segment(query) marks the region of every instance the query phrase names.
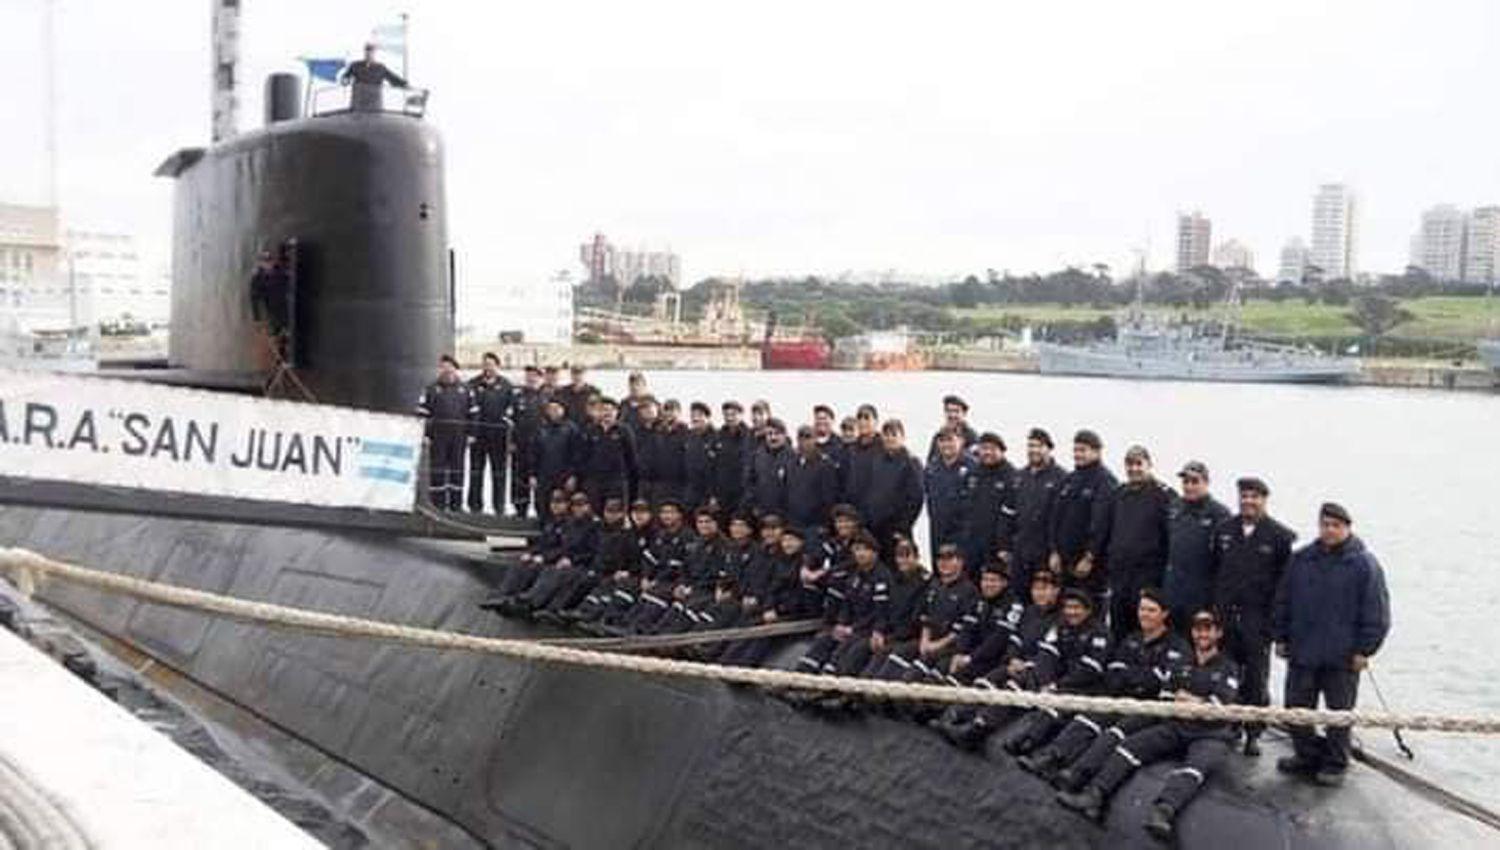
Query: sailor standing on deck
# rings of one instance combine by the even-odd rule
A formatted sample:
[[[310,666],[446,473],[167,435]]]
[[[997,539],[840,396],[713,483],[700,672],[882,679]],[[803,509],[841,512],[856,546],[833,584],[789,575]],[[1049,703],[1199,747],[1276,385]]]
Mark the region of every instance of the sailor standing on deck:
[[[340,75],[340,83],[352,85],[351,110],[377,112],[382,110],[381,85],[389,84],[396,88],[404,89],[408,87],[408,82],[375,59],[377,46],[373,43],[365,43],[363,50],[363,58],[349,64]]]
[[[463,501],[463,455],[471,419],[478,411],[469,387],[459,378],[459,364],[453,356],[444,353],[439,359],[438,376],[436,381],[423,390],[416,407],[417,414],[427,419],[426,434],[429,444],[429,475],[430,499],[437,509],[455,511],[461,510]]]
[[[1053,511],[1050,542],[1049,568],[1062,579],[1064,586],[1082,586],[1102,601],[1105,594],[1105,562],[1094,552],[1103,552],[1100,542],[1106,535],[1107,507],[1117,486],[1117,479],[1102,463],[1102,441],[1095,431],[1084,429],[1075,434],[1073,448],[1074,469],[1061,481]]]
[[[1049,433],[1042,428],[1034,427],[1029,432],[1026,443],[1027,465],[1015,474],[1015,505],[1014,530],[1011,542],[1010,585],[1019,588],[1029,587],[1031,573],[1045,565],[1049,552],[1052,518],[1059,489],[1066,474],[1052,459],[1053,441]]]
[[[1136,621],[1136,602],[1143,587],[1161,587],[1170,543],[1170,522],[1176,510],[1177,495],[1170,488],[1154,477],[1150,454],[1144,447],[1137,445],[1128,449],[1125,457],[1126,483],[1117,489],[1106,504],[1105,532],[1093,554],[1096,561],[1102,559],[1107,565],[1107,581],[1111,600],[1110,613],[1111,632],[1117,643],[1139,627]]]
[[[1209,470],[1202,461],[1189,461],[1178,473],[1182,486],[1182,499],[1171,521],[1168,560],[1163,587],[1168,599],[1174,622],[1181,631],[1186,632],[1191,614],[1211,604],[1215,578],[1216,563],[1213,550],[1216,527],[1230,516],[1228,509],[1214,499],[1209,490]]]
[[[1241,704],[1269,706],[1268,680],[1269,676],[1272,610],[1276,593],[1286,571],[1296,534],[1266,514],[1268,487],[1260,478],[1246,477],[1238,481],[1240,513],[1220,523],[1213,540],[1216,574],[1213,598],[1225,624],[1225,649],[1242,668],[1240,699]],[[1259,754],[1258,738],[1264,726],[1260,724],[1245,724],[1245,755]]]
[[[517,517],[524,519],[529,515],[533,500],[532,493],[535,475],[532,463],[533,443],[541,424],[545,399],[542,392],[542,374],[540,368],[529,364],[524,370],[524,384],[514,390],[512,398],[512,437],[510,498]],[[539,510],[547,501],[548,491],[538,491],[537,502]]]
[[[967,402],[959,396],[950,394],[943,398],[944,424],[931,438],[926,460],[930,466],[939,454],[941,438],[946,431],[951,431],[957,434],[961,441],[961,449],[964,454],[971,454],[972,447],[978,442],[979,434],[967,421],[969,409]]]
[[[499,357],[491,351],[483,355],[481,372],[468,382],[477,410],[472,425],[472,441],[469,446],[470,464],[467,506],[471,512],[480,513],[484,509],[483,494],[486,464],[490,468],[492,483],[492,504],[496,515],[502,514],[505,502],[505,481],[507,453],[514,393],[511,382],[499,373]]]
[[[1289,660],[1285,688],[1285,706],[1315,708],[1320,695],[1328,710],[1354,709],[1360,674],[1380,648],[1390,628],[1389,598],[1381,566],[1352,530],[1352,517],[1343,506],[1329,501],[1320,508],[1318,539],[1295,553],[1276,597],[1272,631],[1278,655]],[[1329,726],[1321,737],[1311,727],[1291,726],[1296,755],[1281,759],[1276,767],[1284,772],[1311,776],[1320,784],[1341,785],[1350,760],[1350,728]]]

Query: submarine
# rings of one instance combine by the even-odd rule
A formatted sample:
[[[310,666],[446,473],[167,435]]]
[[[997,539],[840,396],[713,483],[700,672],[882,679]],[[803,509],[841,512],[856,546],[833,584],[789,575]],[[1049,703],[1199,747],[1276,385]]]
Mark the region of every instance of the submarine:
[[[107,647],[163,671],[154,681],[169,692],[197,690],[297,745],[296,759],[272,747],[259,755],[278,769],[314,779],[335,765],[386,795],[365,817],[381,821],[382,846],[572,848],[665,847],[1151,847],[1140,825],[1167,767],[1142,770],[1121,790],[1102,826],[1081,819],[1053,803],[1053,790],[1000,753],[960,753],[928,729],[877,715],[836,721],[810,716],[759,690],[293,632],[164,606],[57,581],[39,586],[36,597]],[[440,137],[422,117],[402,111],[340,110],[302,116],[285,78],[271,82],[265,126],[212,145],[176,152],[158,172],[175,180],[173,334],[168,365],[134,377],[227,392],[262,393],[273,370],[291,367],[320,403],[403,413],[453,340],[454,266],[447,244]],[[478,608],[503,560],[481,539],[441,539],[405,529],[215,509],[215,500],[174,497],[177,515],[129,492],[38,499],[34,484],[0,480],[0,539],[54,558],[105,571],[242,598],[435,629],[511,638],[558,637],[559,629],[500,619]],[[1495,831],[1376,771],[1356,766],[1342,789],[1318,788],[1277,775],[1272,765],[1287,745],[1271,740],[1261,760],[1236,758],[1180,817],[1177,842],[1182,847],[1273,847],[1306,850],[1493,846]],[[249,308],[246,284],[255,253],[269,244],[284,252],[294,273],[292,339],[285,364],[269,356]],[[792,641],[776,657],[783,667],[799,652]]]

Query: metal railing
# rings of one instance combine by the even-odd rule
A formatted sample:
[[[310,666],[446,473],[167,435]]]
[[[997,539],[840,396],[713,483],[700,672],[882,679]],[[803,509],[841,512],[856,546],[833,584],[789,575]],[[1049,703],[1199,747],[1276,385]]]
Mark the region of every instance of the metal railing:
[[[354,84],[341,84],[317,87],[309,90],[305,111],[310,116],[332,115],[353,112],[377,112],[389,114],[399,114],[420,118],[424,116],[430,93],[428,89],[415,87],[399,88],[382,85]]]

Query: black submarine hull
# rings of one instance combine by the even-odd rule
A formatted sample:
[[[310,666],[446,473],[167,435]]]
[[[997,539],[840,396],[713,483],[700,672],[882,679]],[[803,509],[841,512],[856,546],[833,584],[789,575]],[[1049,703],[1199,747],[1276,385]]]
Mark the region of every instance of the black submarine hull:
[[[1054,805],[1051,789],[1005,760],[960,754],[923,727],[875,717],[833,722],[805,715],[753,689],[546,665],[272,630],[49,581],[39,592],[44,601],[141,651],[455,823],[484,842],[499,847],[1062,847],[1154,847],[1139,828],[1147,804],[1160,784],[1162,768],[1145,770],[1122,790],[1106,825],[1099,828]],[[488,590],[488,569],[472,544],[34,508],[10,508],[0,514],[4,542],[95,568],[241,597],[427,627],[494,635],[540,635],[541,631],[482,613],[473,604]],[[1181,847],[1373,848],[1483,846],[1494,834],[1368,770],[1356,768],[1344,789],[1320,789],[1275,775],[1275,746],[1261,760],[1235,759],[1180,819]]]

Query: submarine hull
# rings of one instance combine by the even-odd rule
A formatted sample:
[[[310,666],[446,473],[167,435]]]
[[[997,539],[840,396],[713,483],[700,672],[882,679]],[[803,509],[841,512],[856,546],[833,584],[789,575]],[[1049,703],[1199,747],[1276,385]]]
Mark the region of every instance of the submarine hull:
[[[172,324],[169,365],[200,377],[202,385],[231,387],[268,374],[274,365],[272,347],[252,315],[249,284],[258,250],[296,244],[292,266],[292,353],[298,376],[320,402],[396,412],[409,412],[421,387],[431,379],[436,358],[453,347],[453,300],[445,210],[442,145],[437,131],[416,117],[396,113],[348,112],[274,123],[205,150],[180,151],[157,172],[175,177]]]
[[[873,716],[833,722],[803,714],[753,689],[560,666],[281,631],[161,606],[50,581],[39,590],[43,600],[163,663],[444,817],[493,846],[508,847],[1033,847],[1147,847],[1140,823],[1165,769],[1144,770],[1120,792],[1104,827],[1096,826],[1054,805],[1050,788],[1005,760],[959,753],[925,728]],[[14,507],[0,514],[4,542],[89,567],[240,597],[426,627],[500,636],[541,636],[541,630],[483,614],[474,605],[488,590],[490,567],[463,544],[341,533]],[[1276,745],[1261,760],[1235,759],[1179,820],[1184,847],[1372,848],[1422,846],[1479,847],[1494,834],[1360,767],[1341,790],[1318,788],[1275,775]]]

